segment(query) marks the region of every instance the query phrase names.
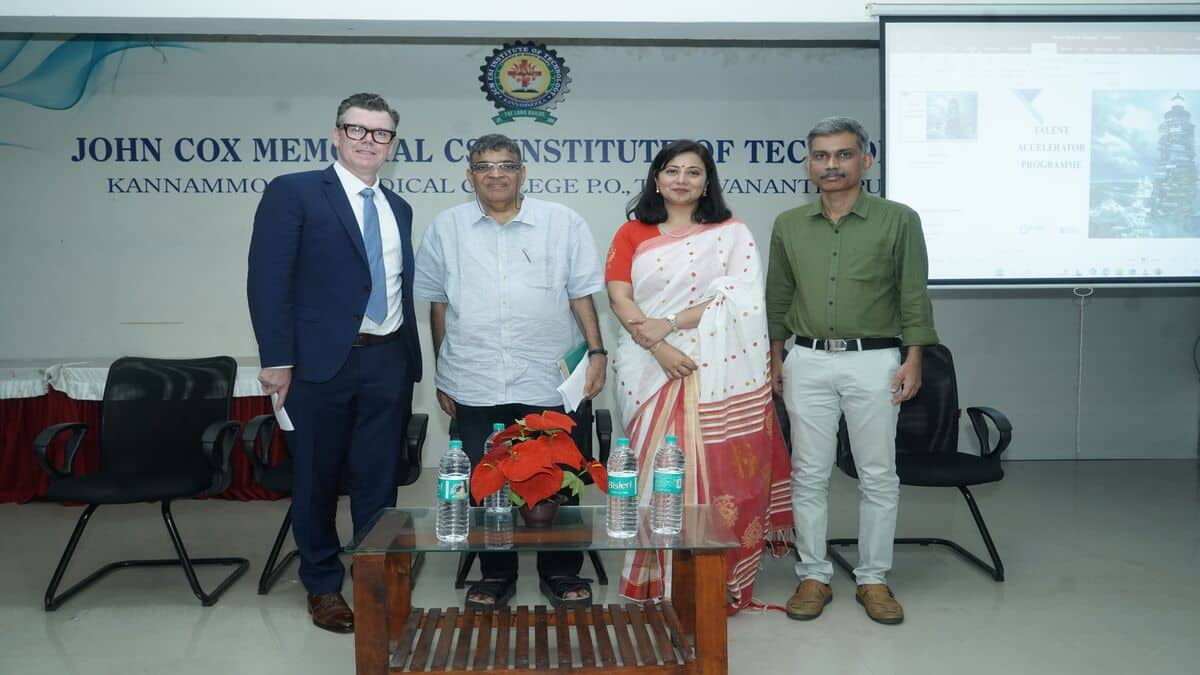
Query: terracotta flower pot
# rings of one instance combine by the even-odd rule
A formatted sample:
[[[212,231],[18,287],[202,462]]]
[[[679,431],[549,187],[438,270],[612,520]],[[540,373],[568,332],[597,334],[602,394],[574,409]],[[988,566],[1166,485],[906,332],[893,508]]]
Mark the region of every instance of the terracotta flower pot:
[[[539,502],[532,506],[525,504],[518,509],[526,525],[531,528],[545,528],[551,525],[564,499],[561,495],[555,495],[550,498]]]

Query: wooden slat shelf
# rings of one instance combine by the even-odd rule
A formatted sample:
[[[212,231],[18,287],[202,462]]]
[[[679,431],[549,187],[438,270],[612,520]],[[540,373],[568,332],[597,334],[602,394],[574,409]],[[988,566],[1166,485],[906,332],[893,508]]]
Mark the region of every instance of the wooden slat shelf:
[[[632,604],[555,609],[544,606],[475,610],[413,608],[398,639],[390,641],[389,671],[396,672],[472,673],[489,670],[515,672],[545,672],[549,671],[610,672],[616,668],[633,673],[689,673],[696,656],[671,603],[643,606]],[[431,659],[430,646],[437,644]]]
[[[484,610],[451,608],[419,609],[412,607],[412,560],[435,538],[432,508],[386,509],[354,552],[355,675],[388,675],[413,672],[474,673],[484,671],[528,673],[560,672],[698,675],[727,675],[729,671],[724,579],[726,550],[738,546],[738,541],[709,505],[685,506],[685,526],[678,538],[663,542],[638,540],[629,549],[671,549],[671,594],[665,603],[643,607],[633,603],[560,609],[539,605]],[[526,532],[515,540],[517,548],[527,552],[551,549],[566,543],[586,551],[597,545],[593,525]],[[602,522],[604,507],[562,507],[584,524]]]

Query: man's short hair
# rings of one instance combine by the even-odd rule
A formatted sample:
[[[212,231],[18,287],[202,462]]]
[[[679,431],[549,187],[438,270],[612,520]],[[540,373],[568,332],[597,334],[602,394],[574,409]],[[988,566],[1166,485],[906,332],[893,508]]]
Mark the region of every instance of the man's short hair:
[[[343,123],[343,117],[348,108],[355,107],[370,111],[387,112],[393,121],[393,128],[397,127],[399,118],[398,112],[390,107],[384,98],[377,94],[371,93],[356,93],[346,98],[340,103],[336,113],[335,126],[340,127]]]
[[[807,136],[807,144],[810,149],[814,138],[828,136],[848,132],[855,134],[859,140],[860,150],[863,154],[867,154],[869,150],[869,135],[862,125],[853,118],[841,116],[832,116],[821,120],[810,130]]]
[[[511,153],[519,163],[523,161],[520,146],[512,139],[502,134],[493,133],[483,135],[477,138],[471,146],[470,155],[471,160],[473,161],[486,152],[495,151],[506,151]]]

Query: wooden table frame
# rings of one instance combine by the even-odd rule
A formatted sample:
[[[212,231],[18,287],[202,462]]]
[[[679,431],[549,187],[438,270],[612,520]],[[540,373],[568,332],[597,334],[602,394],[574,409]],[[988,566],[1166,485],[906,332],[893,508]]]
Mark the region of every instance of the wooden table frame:
[[[725,604],[725,551],[719,549],[677,550],[673,552],[672,602],[643,613],[634,606],[627,612],[615,604],[603,609],[597,605],[590,610],[552,610],[549,619],[544,608],[534,608],[537,624],[534,640],[540,644],[539,658],[546,654],[546,625],[555,626],[559,662],[571,659],[570,646],[558,639],[560,629],[570,636],[569,624],[585,636],[578,645],[585,665],[571,667],[582,672],[599,672],[719,674],[728,673],[727,630]],[[491,627],[507,622],[524,627],[531,624],[517,623],[519,614],[528,619],[529,608],[487,615],[468,612],[460,616],[458,608],[426,612],[411,607],[411,552],[371,553],[354,555],[355,658],[357,675],[382,675],[403,670],[413,642],[428,650],[434,630],[444,626],[467,628],[467,640],[460,640],[451,664],[455,670],[437,672],[466,673],[477,671],[466,669],[471,632],[475,626],[487,626],[487,638],[481,631],[476,646],[475,663],[491,650]],[[622,658],[623,667],[598,663],[601,644],[593,651],[586,625],[624,625],[625,617],[633,618],[633,633],[641,654],[633,657],[629,643],[619,645]],[[648,638],[652,629],[658,643],[673,642],[680,659],[668,654],[659,661],[647,642],[637,642],[638,630]],[[509,672],[525,673],[546,672],[550,663],[536,659],[532,665],[518,656]],[[443,661],[448,657],[451,637],[442,637],[436,647]],[[607,644],[609,657],[614,653],[606,629],[602,639],[598,630],[596,642]],[[527,639],[518,633],[517,646]],[[487,668],[485,657],[480,670]]]

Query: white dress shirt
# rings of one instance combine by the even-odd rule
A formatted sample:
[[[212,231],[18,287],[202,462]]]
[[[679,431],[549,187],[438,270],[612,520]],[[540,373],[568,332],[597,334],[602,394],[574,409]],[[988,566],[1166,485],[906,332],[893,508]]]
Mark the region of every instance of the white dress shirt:
[[[373,199],[379,218],[385,276],[388,313],[382,323],[376,323],[364,315],[359,332],[380,335],[387,335],[397,330],[403,321],[401,298],[401,276],[403,265],[398,224],[377,178],[372,186],[365,184],[336,161],[333,165],[349,201],[361,234],[364,226],[363,215],[364,205],[363,198],[359,193],[368,186],[374,190]]]
[[[568,301],[593,294],[603,289],[603,273],[592,236],[582,216],[562,205],[525,196],[519,213],[504,226],[485,214],[474,200],[439,213],[425,232],[415,260],[414,298],[447,304],[446,329],[437,360],[436,386],[464,406],[487,406],[515,403],[539,406],[562,405],[556,388],[562,381],[557,359],[583,339]]]

